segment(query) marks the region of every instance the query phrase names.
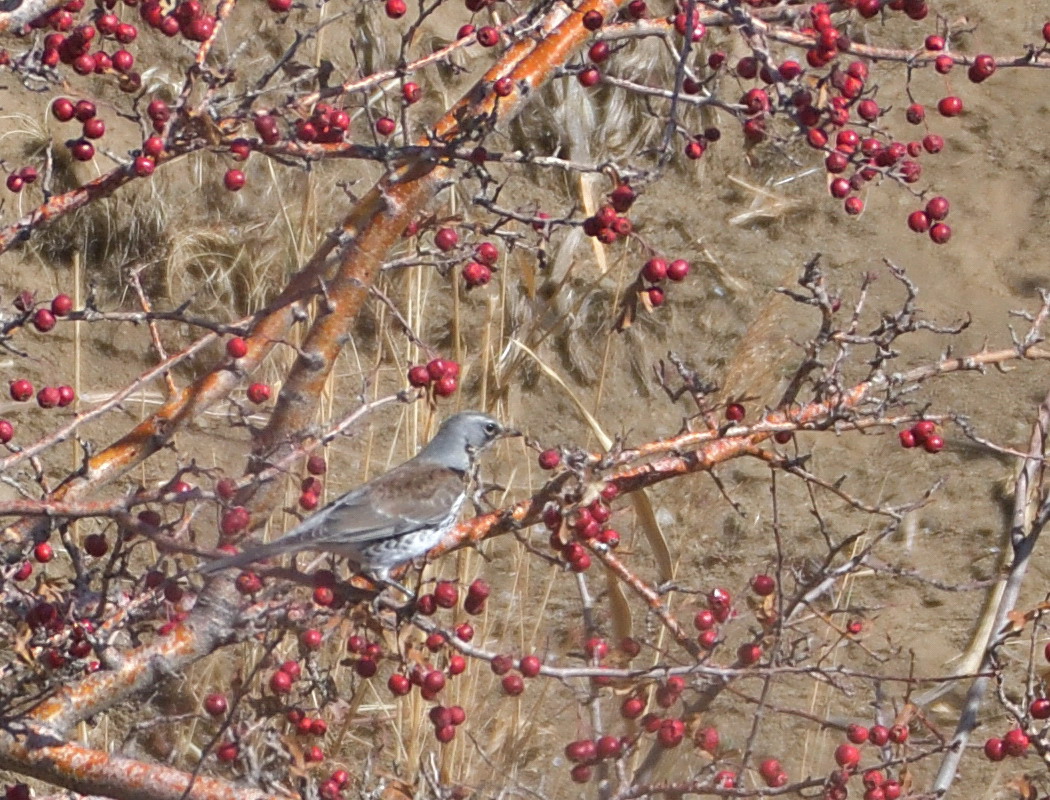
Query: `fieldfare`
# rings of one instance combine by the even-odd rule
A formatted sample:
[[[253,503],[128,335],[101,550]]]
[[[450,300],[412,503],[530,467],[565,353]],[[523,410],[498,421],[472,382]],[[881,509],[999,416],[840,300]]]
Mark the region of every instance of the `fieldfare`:
[[[336,499],[279,539],[203,565],[199,571],[204,574],[243,566],[285,553],[306,550],[332,553],[350,560],[360,570],[383,582],[389,582],[390,569],[421,556],[440,543],[457,523],[459,513],[467,497],[479,455],[496,440],[517,433],[507,429],[492,417],[478,411],[467,411],[454,415],[445,421],[431,441],[413,458]]]

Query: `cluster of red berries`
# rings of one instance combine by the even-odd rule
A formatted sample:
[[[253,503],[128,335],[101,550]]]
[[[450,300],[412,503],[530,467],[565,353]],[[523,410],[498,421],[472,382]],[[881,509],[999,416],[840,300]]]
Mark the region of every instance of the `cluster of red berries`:
[[[296,138],[303,142],[336,143],[343,140],[350,126],[350,118],[348,112],[341,108],[337,108],[320,102],[315,108],[311,116],[307,119],[297,121],[295,125]]]
[[[31,166],[24,166],[8,175],[5,182],[8,190],[14,193],[18,193],[27,185],[34,183],[38,177],[38,173],[35,167]]]
[[[601,206],[594,215],[585,219],[583,223],[583,230],[586,235],[597,239],[605,244],[612,244],[619,238],[625,238],[630,235],[633,229],[632,223],[626,215],[638,196],[629,184],[623,183],[616,187],[609,195],[609,203]]]
[[[104,121],[97,116],[97,109],[94,103],[88,100],[79,100],[75,104],[69,98],[59,97],[54,100],[51,106],[51,111],[56,120],[63,122],[75,120],[82,124],[81,138],[68,141],[67,145],[73,158],[79,161],[90,161],[94,156],[95,152],[94,145],[89,141],[100,138],[105,134],[106,128]]]
[[[547,506],[542,514],[544,524],[550,532],[549,543],[574,572],[584,572],[592,565],[588,549],[580,542],[595,542],[612,549],[618,547],[621,537],[616,530],[607,526],[612,514],[609,503],[619,495],[619,488],[614,484],[608,483],[603,487],[599,498],[584,507],[575,508],[566,518],[559,506],[552,504]],[[557,451],[544,451],[548,453]]]
[[[862,754],[857,746],[869,743],[880,749],[890,743],[900,745],[907,741],[910,734],[906,725],[898,724],[889,728],[877,724],[869,728],[858,724],[850,724],[846,730],[847,742],[840,744],[834,752],[834,758],[839,768],[830,775],[823,795],[824,800],[844,800],[848,795],[848,782],[857,774]],[[883,772],[877,769],[871,769],[860,774],[865,789],[864,800],[896,800],[901,796],[902,788],[898,780],[887,778]]]
[[[29,27],[38,29],[49,28],[57,32],[45,35],[43,48],[40,54],[41,64],[52,68],[61,63],[69,66],[79,75],[102,74],[116,72],[126,79],[133,75],[134,58],[131,53],[122,48],[110,55],[101,50],[91,52],[92,43],[98,33],[121,44],[130,44],[137,36],[137,30],[134,25],[120,21],[118,17],[110,13],[103,13],[95,20],[95,24],[83,24],[74,28],[75,17],[84,7],[84,0],[75,0],[32,21]]]
[[[436,705],[429,710],[429,718],[434,727],[436,739],[442,743],[447,743],[454,739],[456,728],[466,720],[466,711],[459,705],[448,707],[441,705]]]
[[[985,741],[983,749],[985,756],[991,761],[996,762],[1001,761],[1008,757],[1013,757],[1017,758],[1025,756],[1030,745],[1030,739],[1021,728],[1013,728],[1001,737],[991,737]]]
[[[434,395],[438,397],[449,397],[457,390],[460,367],[457,362],[441,358],[434,358],[425,365],[416,365],[409,368],[407,375],[408,380],[411,385],[418,388],[430,387]]]
[[[633,747],[633,740],[631,736],[619,737],[607,735],[596,739],[582,739],[571,742],[566,745],[564,751],[567,760],[574,764],[570,774],[573,781],[579,783],[586,783],[591,779],[594,765],[602,761],[619,759]]]
[[[75,393],[72,387],[65,385],[57,387],[49,386],[42,387],[36,394],[37,402],[41,408],[67,407],[75,400]],[[17,379],[10,382],[9,391],[11,398],[17,402],[26,402],[33,396],[34,388],[31,382],[26,379]],[[7,438],[0,431],[0,440],[4,442],[9,441],[13,433],[13,426]]]
[[[348,637],[346,646],[349,653],[356,656],[355,670],[361,678],[372,678],[378,670],[378,662],[383,655],[382,646],[377,642],[372,642],[361,636],[356,634]]]
[[[698,642],[703,649],[712,650],[718,642],[719,631],[717,625],[726,622],[733,614],[731,594],[723,588],[714,588],[706,596],[707,608],[697,612],[694,618],[694,625],[699,632]]]
[[[690,269],[689,263],[682,259],[676,259],[669,263],[663,258],[655,257],[649,259],[643,266],[639,274],[639,279],[650,284],[642,290],[647,293],[649,302],[655,308],[665,303],[666,295],[664,288],[660,286],[666,279],[675,282],[681,282],[688,276]]]
[[[36,659],[49,670],[57,670],[63,668],[71,661],[77,661],[88,658],[93,652],[93,647],[88,637],[95,632],[94,624],[89,620],[81,620],[68,626],[68,641],[63,646],[55,642],[59,634],[67,630],[67,622],[58,606],[50,602],[40,601],[30,607],[25,615],[26,623],[33,632],[40,631],[46,632],[50,646],[40,648]],[[90,673],[100,669],[99,661],[91,660],[84,665],[84,670]]]
[[[313,455],[308,458],[306,466],[309,474],[300,484],[300,491],[299,504],[301,508],[308,511],[313,510],[318,506],[323,488],[323,482],[317,477],[326,473],[327,465],[323,457],[319,455]]]
[[[475,248],[472,260],[468,261],[462,270],[462,276],[468,289],[485,285],[490,282],[499,254],[498,248],[490,242],[480,242]]]
[[[902,431],[898,434],[901,446],[907,449],[921,446],[929,453],[936,453],[941,451],[945,445],[943,438],[936,432],[937,428],[935,423],[931,420],[921,420],[909,429]]]
[[[170,38],[181,34],[185,39],[195,42],[205,42],[215,33],[216,17],[206,13],[203,6],[199,0],[183,0],[169,13],[165,13],[165,5],[159,0],[147,0],[140,7],[140,14],[144,22]]]
[[[296,732],[302,736],[313,736],[320,737],[326,735],[328,728],[327,722],[319,717],[315,718],[308,716],[303,710],[296,708],[288,710],[286,717],[289,723],[293,725]]]
[[[344,769],[336,769],[326,780],[322,782],[318,788],[319,795],[325,800],[339,800],[343,797],[342,792],[350,780],[350,775],[348,771]],[[271,0],[271,9],[273,6],[273,0]]]
[[[444,670],[416,662],[407,673],[395,672],[388,678],[387,687],[392,694],[399,697],[407,695],[416,686],[424,700],[434,700],[445,687],[448,679],[463,674],[467,667],[466,659],[457,652],[449,652]],[[420,596],[416,602],[416,611],[427,616],[433,615],[439,608],[450,609],[458,605],[460,595],[456,583],[449,581],[438,581],[433,591]],[[430,717],[435,727],[435,735],[439,742],[446,743],[454,738],[455,728],[465,720],[466,714],[460,709],[437,706],[431,709]],[[470,614],[480,614],[490,593],[490,586],[479,578],[469,585],[463,604],[464,610]],[[448,642],[445,634],[435,631],[426,636],[425,647],[434,654],[444,650]],[[510,671],[514,664],[510,656],[495,656],[492,665],[493,672],[500,675]],[[463,621],[455,629],[456,638],[465,642],[472,641],[474,634],[473,626]],[[534,670],[530,671],[530,656],[520,661],[522,674],[531,677],[539,673],[539,660],[531,656],[536,662]],[[520,683],[521,677],[516,676],[504,676],[504,690],[511,694],[519,694],[524,687],[514,690],[514,678]]]
[[[436,613],[439,608],[448,609],[454,608],[459,603],[459,590],[455,583],[448,581],[438,581],[433,591],[419,596],[416,602],[416,610],[425,616],[430,616]],[[489,584],[481,579],[476,579],[468,587],[463,606],[467,614],[476,615],[482,613],[491,590]],[[459,636],[465,641],[472,637],[472,628],[469,636]]]
[[[927,203],[924,210],[917,210],[910,213],[907,219],[908,228],[917,233],[928,233],[932,241],[939,244],[947,242],[951,236],[951,228],[942,221],[947,217],[950,209],[949,201],[941,196],[935,196]]]

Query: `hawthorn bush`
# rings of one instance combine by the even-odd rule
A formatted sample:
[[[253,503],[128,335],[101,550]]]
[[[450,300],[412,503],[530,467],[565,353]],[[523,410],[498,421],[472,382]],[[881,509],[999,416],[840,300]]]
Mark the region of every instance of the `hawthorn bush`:
[[[1049,714],[1044,576],[1035,547],[1050,510],[1042,469],[1050,416],[1040,220],[1050,186],[1040,125],[1050,29],[1037,4],[851,0],[833,3],[704,2],[458,3],[147,0],[16,0],[1,9],[3,95],[0,342],[8,396],[0,405],[0,514],[3,536],[0,762],[11,798],[69,793],[122,798],[500,796],[931,797],[1000,784],[1028,798],[1045,788]],[[527,432],[484,459],[470,520],[399,579],[415,596],[375,586],[337,560],[306,558],[202,578],[194,566],[286,529],[343,492],[408,457],[458,407],[485,408]]]

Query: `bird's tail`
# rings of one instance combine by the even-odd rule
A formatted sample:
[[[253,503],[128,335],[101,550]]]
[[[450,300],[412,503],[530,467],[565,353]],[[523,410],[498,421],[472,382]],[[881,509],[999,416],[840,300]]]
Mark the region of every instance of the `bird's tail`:
[[[290,536],[286,536],[272,542],[252,547],[242,552],[205,563],[200,566],[197,571],[201,574],[206,575],[221,571],[240,568],[270,558],[299,549],[302,544]]]

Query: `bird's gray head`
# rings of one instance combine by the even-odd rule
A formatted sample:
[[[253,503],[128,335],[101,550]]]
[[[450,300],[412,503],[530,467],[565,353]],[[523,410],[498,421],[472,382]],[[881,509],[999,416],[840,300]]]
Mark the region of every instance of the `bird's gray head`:
[[[472,457],[499,439],[514,434],[493,417],[478,411],[465,411],[452,416],[444,422],[434,437],[420,452],[415,458],[440,464],[456,470],[468,471],[472,463]]]

